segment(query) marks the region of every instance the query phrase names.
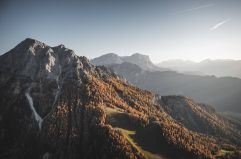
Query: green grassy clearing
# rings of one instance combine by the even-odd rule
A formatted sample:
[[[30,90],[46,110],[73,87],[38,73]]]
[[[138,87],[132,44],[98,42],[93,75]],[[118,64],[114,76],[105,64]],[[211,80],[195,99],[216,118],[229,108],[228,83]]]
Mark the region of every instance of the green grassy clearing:
[[[106,109],[107,113],[107,119],[109,124],[117,130],[121,132],[122,134],[127,140],[137,151],[142,153],[143,154],[149,159],[167,159],[159,155],[144,149],[145,145],[144,146],[142,141],[141,145],[142,144],[141,146],[139,141],[140,141],[136,135],[136,131],[134,127],[131,125],[129,123],[126,119],[126,117],[125,119],[126,113],[117,111],[117,110],[109,108]]]

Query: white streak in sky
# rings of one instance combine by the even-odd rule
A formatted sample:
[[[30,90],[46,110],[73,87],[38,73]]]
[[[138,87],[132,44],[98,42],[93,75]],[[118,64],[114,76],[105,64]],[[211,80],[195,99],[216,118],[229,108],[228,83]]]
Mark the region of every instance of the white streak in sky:
[[[230,21],[230,19],[225,19],[227,20],[224,20],[216,24],[212,27],[210,29],[211,31],[215,30],[221,26],[222,25]]]
[[[183,13],[195,11],[200,9],[209,8],[215,6],[215,4],[206,4],[208,5],[203,5],[196,7],[191,8],[177,12],[175,13]]]
[[[204,5],[197,7],[192,8],[185,10],[183,11],[185,12],[189,12],[201,9],[206,8],[212,7],[215,5],[213,4],[206,4],[208,5]]]

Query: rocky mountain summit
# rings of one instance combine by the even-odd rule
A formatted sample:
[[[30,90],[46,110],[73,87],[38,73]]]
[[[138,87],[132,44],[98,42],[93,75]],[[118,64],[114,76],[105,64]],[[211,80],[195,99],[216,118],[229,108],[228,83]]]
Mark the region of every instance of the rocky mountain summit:
[[[77,56],[72,50],[65,48],[63,44],[56,47],[51,47],[43,43],[33,39],[26,39],[7,53],[0,55],[0,158],[24,159],[28,158],[45,159],[75,159],[79,158],[90,159],[117,159],[176,158],[180,159],[193,158],[240,158],[240,144],[234,142],[224,134],[223,136],[225,140],[221,140],[216,135],[203,133],[202,131],[189,128],[187,123],[181,121],[179,116],[175,116],[170,113],[172,107],[168,108],[170,104],[169,100],[165,100],[166,97],[160,97],[148,91],[129,85],[106,67],[92,65],[87,58]],[[237,135],[235,125],[229,128],[230,132],[228,135]],[[171,104],[175,106],[181,99],[172,99]],[[233,124],[228,120],[224,120],[229,124]],[[214,123],[211,121],[207,120],[206,122]]]

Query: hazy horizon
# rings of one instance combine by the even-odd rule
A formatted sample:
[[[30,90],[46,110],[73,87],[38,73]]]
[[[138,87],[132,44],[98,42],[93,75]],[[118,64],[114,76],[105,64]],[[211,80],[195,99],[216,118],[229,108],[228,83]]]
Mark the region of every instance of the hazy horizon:
[[[178,59],[189,60],[197,62],[207,59],[232,59],[237,60],[241,59],[241,8],[241,1],[237,0],[185,0],[181,2],[177,0],[145,1],[140,0],[128,1],[110,1],[106,0],[102,1],[41,1],[43,2],[26,0],[22,1],[13,0],[11,1],[0,1],[0,54],[7,52],[24,39],[29,37],[36,39],[52,46],[63,44],[67,47],[74,50],[77,54],[91,58],[97,57],[112,52],[122,56],[130,55],[137,52],[141,54],[149,55],[151,59],[154,63],[172,59]]]

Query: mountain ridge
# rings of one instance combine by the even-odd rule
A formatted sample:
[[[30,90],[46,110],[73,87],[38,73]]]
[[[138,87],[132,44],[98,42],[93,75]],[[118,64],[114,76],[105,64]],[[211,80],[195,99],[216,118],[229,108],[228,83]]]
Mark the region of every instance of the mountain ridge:
[[[91,62],[92,64],[97,65],[108,65],[117,64],[121,64],[125,62],[127,62],[135,64],[142,68],[142,69],[150,71],[164,70],[168,70],[167,69],[156,66],[150,59],[151,58],[147,55],[144,55],[139,53],[135,53],[129,56],[120,56],[114,53],[107,53],[109,54],[105,54],[97,58],[92,59]]]
[[[180,73],[173,71],[151,71],[145,70],[135,64],[125,62],[120,64],[105,65],[113,70],[117,74],[125,78],[130,83],[141,88],[156,92],[157,94],[164,95],[168,95],[172,94],[177,95],[182,95],[191,97],[199,102],[208,104],[213,106],[216,110],[221,111],[227,111],[240,112],[241,110],[239,106],[241,103],[239,96],[241,88],[241,80],[236,77],[226,77],[204,76],[188,74]]]

